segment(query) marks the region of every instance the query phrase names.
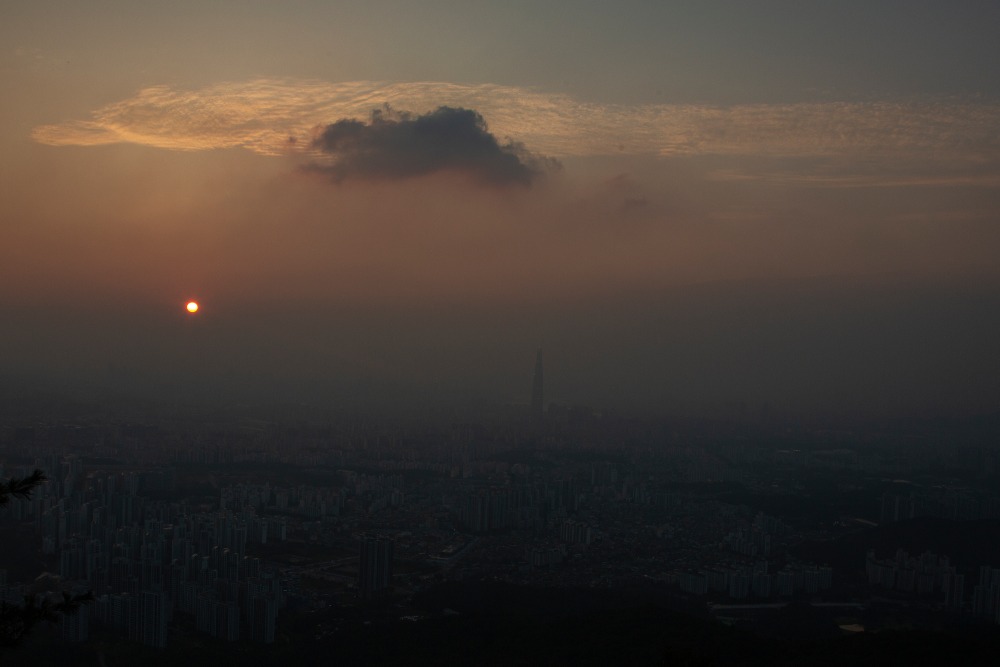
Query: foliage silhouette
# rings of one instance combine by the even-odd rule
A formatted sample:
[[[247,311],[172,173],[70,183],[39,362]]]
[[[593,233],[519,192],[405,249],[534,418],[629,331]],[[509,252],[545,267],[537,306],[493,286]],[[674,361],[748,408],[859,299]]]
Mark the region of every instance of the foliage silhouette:
[[[43,595],[30,594],[24,596],[24,606],[12,605],[5,602],[0,603],[0,649],[15,646],[41,621],[56,622],[64,615],[76,614],[81,605],[95,599],[91,591],[83,594],[72,595],[68,592],[50,593]],[[0,481],[0,507],[6,506],[12,498],[28,500],[34,490],[48,479],[42,470],[36,469],[31,475],[21,478],[11,478],[5,482]]]
[[[35,488],[48,480],[43,471],[35,469],[31,475],[23,478],[18,478],[14,477],[5,482],[0,481],[0,507],[6,506],[12,498],[28,500]]]

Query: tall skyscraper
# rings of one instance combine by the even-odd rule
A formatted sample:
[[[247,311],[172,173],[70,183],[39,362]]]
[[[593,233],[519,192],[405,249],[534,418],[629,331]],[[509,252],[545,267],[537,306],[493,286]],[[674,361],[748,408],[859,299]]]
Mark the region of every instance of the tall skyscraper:
[[[534,370],[531,401],[531,411],[533,417],[541,417],[544,409],[543,378],[543,365],[542,350],[540,347],[537,352]]]
[[[266,643],[274,643],[278,603],[274,595],[265,593],[256,593],[249,597],[248,612],[251,639],[255,642]]]
[[[168,630],[167,603],[162,593],[154,591],[142,591],[138,602],[141,606],[139,610],[140,629],[138,633],[140,641],[148,646],[159,648],[166,648]]]

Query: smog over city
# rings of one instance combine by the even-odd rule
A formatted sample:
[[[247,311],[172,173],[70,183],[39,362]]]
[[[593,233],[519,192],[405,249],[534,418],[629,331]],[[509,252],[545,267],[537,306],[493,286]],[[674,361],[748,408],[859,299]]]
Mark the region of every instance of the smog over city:
[[[0,2],[0,480],[0,663],[116,666],[151,664],[897,664],[914,660],[989,665],[1000,640],[1000,166],[1000,7],[988,2],[816,1],[429,2]]]

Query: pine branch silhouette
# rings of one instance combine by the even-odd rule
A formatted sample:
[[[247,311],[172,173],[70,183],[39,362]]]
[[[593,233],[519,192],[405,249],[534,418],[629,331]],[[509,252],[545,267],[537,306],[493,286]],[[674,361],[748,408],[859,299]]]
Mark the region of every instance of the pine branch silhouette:
[[[18,478],[14,477],[5,482],[0,481],[0,507],[6,506],[9,502],[11,498],[29,499],[35,488],[48,480],[47,476],[40,469],[35,469],[31,475],[23,478]]]
[[[88,603],[95,598],[91,590],[86,593],[75,595],[65,592],[60,595],[25,595],[23,606],[0,602],[0,649],[16,646],[35,626],[44,621],[53,623],[59,620],[61,616],[76,614],[82,604]],[[42,470],[36,469],[31,475],[21,478],[11,478],[5,482],[0,480],[0,507],[6,506],[12,498],[28,500],[34,490],[49,479]]]
[[[51,623],[58,622],[62,616],[76,614],[81,605],[94,600],[93,592],[89,591],[83,594],[73,595],[63,591],[61,599],[43,598],[39,603],[34,595],[25,596],[24,607],[0,602],[0,648],[17,646],[35,626],[44,621]]]

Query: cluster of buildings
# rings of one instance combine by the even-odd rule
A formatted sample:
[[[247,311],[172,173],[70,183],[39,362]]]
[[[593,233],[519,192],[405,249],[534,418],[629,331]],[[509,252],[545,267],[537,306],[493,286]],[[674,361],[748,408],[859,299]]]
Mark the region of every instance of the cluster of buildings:
[[[987,565],[980,566],[977,584],[972,587],[971,600],[966,594],[966,576],[951,563],[949,557],[926,552],[915,557],[899,548],[893,558],[878,559],[873,549],[868,552],[866,560],[866,571],[869,585],[909,595],[943,597],[945,608],[953,612],[970,612],[976,617],[1000,624],[1000,569]]]
[[[868,550],[866,558],[866,572],[869,584],[889,590],[920,595],[944,594],[946,605],[952,609],[961,609],[964,601],[965,577],[957,572],[947,556],[938,556],[930,552],[925,552],[914,558],[905,550],[899,548],[893,558],[878,559],[874,550]]]
[[[118,631],[130,638],[156,648],[166,646],[168,627],[176,612],[193,616],[200,631],[229,640],[244,638],[267,643],[274,641],[276,617],[283,602],[282,588],[276,572],[258,558],[247,556],[247,543],[265,544],[288,534],[284,518],[259,517],[249,505],[238,510],[201,511],[182,502],[152,501],[142,494],[143,473],[99,471],[83,478],[79,458],[70,456],[63,460],[38,460],[35,467],[59,472],[26,503],[11,503],[9,511],[14,518],[32,522],[40,538],[42,554],[56,558],[61,585],[94,592],[95,601],[76,615],[65,617],[64,637],[77,641],[87,639],[91,623]],[[20,604],[31,587],[5,585],[4,600]]]
[[[441,581],[501,580],[516,584],[581,587],[656,586],[708,600],[777,604],[800,595],[834,598],[846,580],[902,594],[943,596],[949,608],[1000,620],[1000,571],[986,568],[969,596],[964,575],[943,558],[927,554],[880,559],[869,553],[865,570],[839,571],[835,594],[833,568],[797,561],[792,552],[796,542],[832,538],[850,522],[800,522],[801,512],[782,513],[779,502],[752,504],[754,497],[793,498],[802,491],[802,472],[819,475],[851,469],[899,468],[899,461],[841,449],[807,451],[743,443],[718,446],[715,431],[678,434],[585,411],[545,411],[536,400],[526,427],[515,420],[408,431],[380,424],[296,425],[254,422],[211,436],[172,433],[169,427],[0,432],[0,444],[19,465],[0,470],[0,478],[45,469],[51,480],[27,501],[10,503],[0,514],[0,521],[32,534],[36,549],[66,587],[94,591],[95,601],[63,621],[64,637],[78,642],[99,626],[151,646],[164,647],[175,628],[190,628],[225,641],[274,642],[280,613],[290,600],[310,611],[405,596]],[[872,507],[863,520],[897,521],[929,513],[957,518],[992,516],[1000,505],[987,491],[887,483],[867,497]],[[0,573],[0,597],[17,605],[32,588],[11,582]]]
[[[922,487],[912,486],[904,492],[885,492],[880,499],[879,523],[889,523],[924,517],[933,517],[954,520],[1000,519],[1000,497],[967,489],[958,489],[942,487]]]
[[[749,566],[735,568],[723,567],[702,569],[691,572],[681,572],[672,574],[669,581],[678,585],[683,592],[696,595],[720,594],[735,600],[746,600],[752,597],[761,600],[776,598],[790,598],[800,593],[814,594],[830,590],[833,583],[833,569],[827,566],[788,564],[776,573],[769,572],[769,562],[759,561]]]
[[[563,516],[577,508],[578,499],[576,488],[571,480],[556,480],[551,482],[521,482],[512,484],[483,486],[469,489],[462,498],[458,513],[461,526],[475,534],[486,534],[513,529],[528,530],[543,529],[555,516]]]
[[[985,565],[980,567],[978,584],[973,588],[972,609],[974,615],[984,618],[992,622],[1000,624],[1000,568],[995,568]]]

